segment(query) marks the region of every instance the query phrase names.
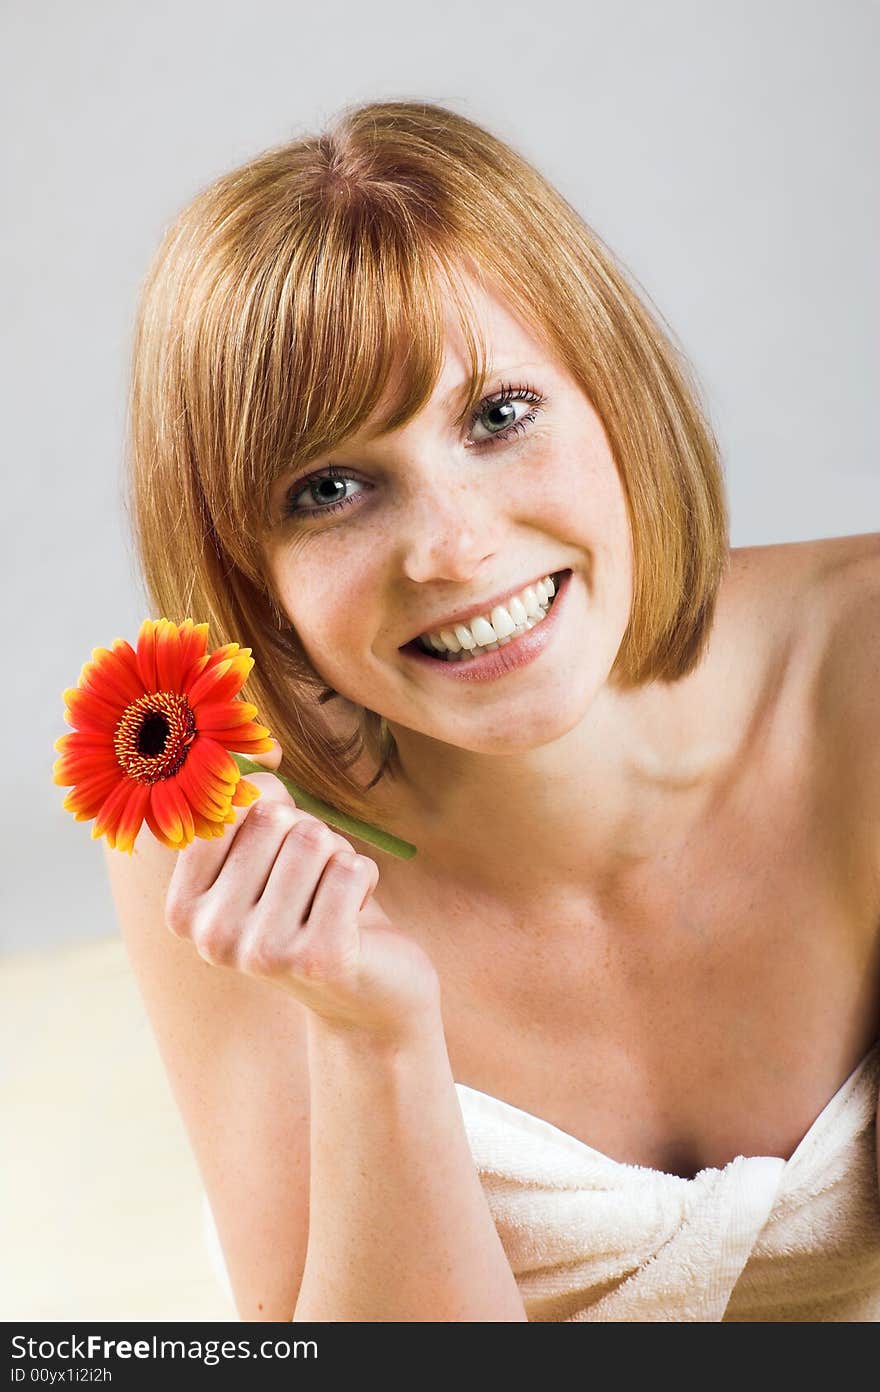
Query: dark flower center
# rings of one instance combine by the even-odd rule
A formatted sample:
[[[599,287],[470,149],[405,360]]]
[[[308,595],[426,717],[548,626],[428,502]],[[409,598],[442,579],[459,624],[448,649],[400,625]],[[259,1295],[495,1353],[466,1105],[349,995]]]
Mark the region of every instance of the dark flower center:
[[[154,784],[175,775],[185,762],[197,733],[194,713],[185,697],[178,692],[159,692],[144,695],[126,708],[114,734],[114,748],[119,765],[129,777],[141,783]]]
[[[144,719],[137,733],[137,748],[139,753],[148,756],[153,756],[163,752],[169,733],[169,724],[167,718],[159,712],[151,712]]]

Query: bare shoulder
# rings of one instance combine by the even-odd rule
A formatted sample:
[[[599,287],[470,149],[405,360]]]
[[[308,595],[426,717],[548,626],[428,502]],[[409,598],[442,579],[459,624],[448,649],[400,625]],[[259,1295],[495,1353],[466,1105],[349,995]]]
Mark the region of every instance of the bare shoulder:
[[[190,942],[172,934],[165,923],[165,902],[178,855],[153,838],[144,825],[130,857],[103,844],[107,872],[119,926],[173,1096],[179,1110],[212,1209],[241,1319],[290,1321],[294,1310],[305,1259],[308,1224],[309,1135],[309,1089],[305,1013],[298,1001],[271,984],[205,961]]]
[[[822,657],[818,693],[829,731],[838,725],[849,732],[863,757],[877,756],[880,707],[880,532],[834,539],[817,544],[813,577],[804,598],[805,620],[815,624],[822,636]]]
[[[817,540],[798,544],[807,547],[816,585],[833,601],[846,603],[859,592],[864,596],[872,585],[875,593],[880,585],[880,531]]]
[[[880,532],[783,543],[775,543],[734,548],[730,553],[730,583],[735,587],[756,592],[765,591],[771,586],[787,600],[799,598],[805,603],[817,600],[823,592],[830,600],[836,595],[841,598],[847,585],[880,578]]]
[[[815,625],[821,645],[816,684],[816,716],[829,760],[833,767],[847,806],[852,809],[854,832],[867,840],[866,851],[876,869],[878,908],[880,914],[880,703],[880,532],[833,539],[817,545],[813,580],[805,596],[803,623]]]
[[[737,642],[753,644],[760,632],[770,652],[791,654],[811,703],[817,734],[833,765],[838,788],[850,801],[858,818],[880,816],[880,599],[880,532],[740,548],[730,552],[730,566],[722,600],[729,614],[736,614]]]
[[[844,644],[860,639],[866,644],[877,627],[876,603],[880,588],[880,532],[795,542],[743,547],[731,550],[726,590],[728,603],[737,603],[750,624],[757,619],[773,625],[786,639],[803,635],[813,643]]]

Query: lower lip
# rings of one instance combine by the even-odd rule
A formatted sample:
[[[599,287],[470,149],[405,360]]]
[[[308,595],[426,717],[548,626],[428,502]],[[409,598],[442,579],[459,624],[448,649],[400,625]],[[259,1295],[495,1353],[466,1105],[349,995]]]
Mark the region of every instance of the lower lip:
[[[451,662],[430,657],[414,640],[400,649],[408,658],[438,674],[452,680],[463,682],[476,682],[491,681],[534,662],[551,641],[560,621],[560,612],[564,608],[572,573],[569,569],[562,576],[553,602],[544,619],[527,631],[496,650],[468,659]]]

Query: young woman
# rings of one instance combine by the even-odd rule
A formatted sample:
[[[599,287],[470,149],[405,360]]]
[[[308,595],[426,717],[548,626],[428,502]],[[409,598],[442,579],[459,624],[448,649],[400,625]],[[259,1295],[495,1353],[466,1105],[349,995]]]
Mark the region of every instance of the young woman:
[[[226,836],[172,851],[143,829],[134,856],[106,856],[123,932],[201,1173],[242,1320],[874,1319],[880,1312],[880,1224],[875,1119],[880,1071],[880,757],[876,740],[880,534],[731,550],[718,450],[684,362],[594,233],[532,166],[487,132],[439,106],[391,101],[347,110],[330,131],[268,152],[204,190],[168,230],[144,289],[134,356],[131,477],[136,538],[152,613],[210,622],[212,643],[246,642],[256,663],[246,694],[279,743],[268,762],[323,799],[415,843],[417,856],[400,861],[303,813],[269,772]]]

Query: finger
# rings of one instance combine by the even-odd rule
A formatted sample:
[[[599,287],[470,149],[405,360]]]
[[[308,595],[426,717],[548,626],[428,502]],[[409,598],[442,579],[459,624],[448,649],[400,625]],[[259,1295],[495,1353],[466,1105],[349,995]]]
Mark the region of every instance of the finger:
[[[308,814],[299,813],[298,817],[288,828],[262,889],[259,905],[262,914],[270,900],[275,903],[280,888],[288,921],[299,927],[303,926],[308,916],[321,874],[329,859],[336,853],[351,853],[351,848],[324,823]]]
[[[379,867],[375,861],[365,855],[356,855],[359,870],[363,871],[366,877],[366,884],[361,901],[357,907],[357,912],[360,913],[378,886],[380,875]]]
[[[169,920],[185,918],[192,913],[197,903],[212,888],[233,851],[238,838],[251,816],[261,805],[280,804],[298,812],[294,800],[279,779],[270,773],[249,775],[248,779],[260,789],[260,798],[245,807],[232,807],[235,820],[227,825],[223,836],[209,839],[197,838],[178,853],[167,893],[166,908]],[[262,813],[255,824],[260,824],[264,818]]]
[[[304,819],[307,815],[271,799],[251,805],[216,879],[210,888],[200,899],[192,901],[186,936],[190,937],[199,954],[210,964],[241,967],[243,947],[253,935],[255,906],[269,877],[279,849],[291,827],[291,817]]]
[[[297,833],[291,833],[285,840],[259,908],[259,928],[249,946],[249,958],[258,960],[263,970],[274,971],[293,968],[298,974],[314,979],[329,978],[356,959],[359,949],[358,915],[371,889],[373,863],[347,849],[333,853],[322,866],[305,912],[299,919],[290,902],[298,877],[305,869]],[[311,862],[313,869],[320,861],[317,855]]]
[[[206,894],[206,899],[222,906],[228,917],[241,921],[243,915],[250,913],[258,902],[272,873],[273,866],[285,837],[299,821],[314,820],[294,805],[292,799],[283,800],[268,795],[247,808],[237,835]]]
[[[239,932],[244,916],[250,914],[258,904],[272,876],[279,851],[287,835],[299,828],[301,839],[297,837],[303,861],[299,879],[289,892],[290,913],[304,915],[324,863],[336,851],[350,849],[347,843],[324,823],[296,807],[291,798],[264,797],[250,806],[238,835],[207,894],[207,903],[213,900],[217,909],[222,905],[223,917],[233,934]]]

